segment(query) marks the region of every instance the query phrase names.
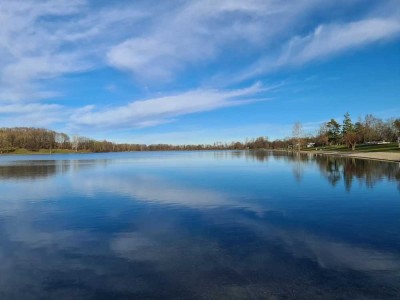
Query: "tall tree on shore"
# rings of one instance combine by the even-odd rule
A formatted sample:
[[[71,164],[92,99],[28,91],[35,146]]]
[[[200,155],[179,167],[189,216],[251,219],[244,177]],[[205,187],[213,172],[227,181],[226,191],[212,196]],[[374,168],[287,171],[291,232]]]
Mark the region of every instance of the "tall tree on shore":
[[[79,147],[80,141],[80,137],[77,135],[72,135],[71,143],[72,149],[73,150],[76,152],[77,152]]]
[[[379,130],[379,123],[382,121],[371,114],[367,114],[364,119],[364,138],[363,138],[365,142],[371,142],[376,141],[380,139]]]
[[[332,118],[326,125],[327,127],[327,131],[328,139],[329,143],[333,144],[338,144],[338,143],[340,139],[340,125],[336,120]]]
[[[344,116],[342,131],[343,140],[348,147],[350,147],[354,152],[357,142],[359,141],[360,137],[361,127],[361,123],[359,123],[356,127],[352,122],[350,116],[351,115],[347,112]]]
[[[400,149],[400,119],[396,119],[393,123],[395,128],[396,128],[397,132],[397,136],[398,146]]]
[[[354,130],[354,126],[351,119],[350,115],[347,111],[346,114],[345,113],[342,127],[342,136],[344,137],[346,133],[355,131]]]
[[[321,124],[319,129],[315,140],[318,145],[322,145],[324,146],[328,144],[329,142],[329,129],[326,121],[325,123]]]
[[[293,125],[293,129],[292,132],[294,140],[296,144],[297,150],[300,151],[301,147],[302,138],[303,132],[303,128],[302,124],[298,121]]]

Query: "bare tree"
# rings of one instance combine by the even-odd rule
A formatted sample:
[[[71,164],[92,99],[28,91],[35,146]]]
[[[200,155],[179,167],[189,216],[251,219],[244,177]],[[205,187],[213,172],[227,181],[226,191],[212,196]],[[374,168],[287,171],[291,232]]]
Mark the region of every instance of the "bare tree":
[[[303,133],[303,127],[302,125],[298,120],[293,126],[292,134],[295,142],[295,149],[296,147],[299,152],[301,148],[302,137]]]
[[[76,153],[78,150],[78,149],[80,142],[81,139],[80,138],[78,135],[72,135],[71,143],[72,149],[73,151],[74,149]]]
[[[360,140],[359,135],[356,131],[350,131],[345,133],[343,138],[345,143],[350,147],[351,147],[352,151],[354,151],[356,147],[357,142]]]

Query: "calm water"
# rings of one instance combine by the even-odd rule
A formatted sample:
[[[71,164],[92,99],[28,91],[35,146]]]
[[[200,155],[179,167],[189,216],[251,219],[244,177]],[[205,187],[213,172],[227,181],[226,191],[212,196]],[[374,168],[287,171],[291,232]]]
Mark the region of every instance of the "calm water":
[[[303,299],[400,299],[400,164],[361,160],[287,155],[282,153],[222,152],[154,152],[140,153],[36,156],[0,156],[0,299]]]

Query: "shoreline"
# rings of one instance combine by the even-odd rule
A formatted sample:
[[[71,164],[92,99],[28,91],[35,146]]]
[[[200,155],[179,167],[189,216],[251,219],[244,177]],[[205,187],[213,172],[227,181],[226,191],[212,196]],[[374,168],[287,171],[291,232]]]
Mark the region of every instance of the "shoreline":
[[[300,151],[301,153],[310,154],[333,156],[339,157],[352,158],[363,159],[380,161],[393,162],[400,162],[400,151],[399,153],[393,152],[341,152],[321,151]]]
[[[349,152],[327,151],[310,150],[306,151],[302,150],[298,153],[306,154],[331,156],[349,158],[363,159],[370,160],[392,162],[400,162],[400,152]],[[84,152],[56,151],[52,153],[40,152],[18,153],[1,153],[0,156],[10,156],[33,155],[47,155],[68,154],[72,155],[77,154],[91,154],[96,152]],[[256,149],[252,151],[262,150],[284,152],[295,152],[284,149]],[[176,151],[227,151],[225,150],[173,150]],[[155,152],[153,151],[126,151],[129,152]],[[112,152],[97,152],[98,153],[114,153]],[[163,150],[167,152],[171,150],[169,150]],[[250,151],[248,150],[241,150],[244,151]]]

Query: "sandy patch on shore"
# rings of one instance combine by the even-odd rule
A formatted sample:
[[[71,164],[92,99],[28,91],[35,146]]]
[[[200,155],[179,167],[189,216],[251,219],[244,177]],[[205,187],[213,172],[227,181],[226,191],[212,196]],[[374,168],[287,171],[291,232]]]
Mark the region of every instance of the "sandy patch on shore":
[[[400,162],[400,152],[348,152],[328,151],[302,151],[302,153],[314,154],[321,155],[326,155],[344,157],[350,157],[363,159],[367,159],[378,160],[387,161]]]
[[[400,162],[400,153],[390,152],[370,152],[366,153],[354,153],[344,154],[344,156],[355,157],[360,158],[364,158],[382,160],[396,161]]]

